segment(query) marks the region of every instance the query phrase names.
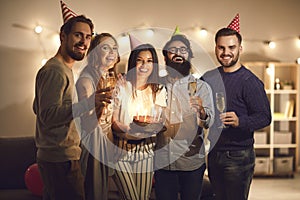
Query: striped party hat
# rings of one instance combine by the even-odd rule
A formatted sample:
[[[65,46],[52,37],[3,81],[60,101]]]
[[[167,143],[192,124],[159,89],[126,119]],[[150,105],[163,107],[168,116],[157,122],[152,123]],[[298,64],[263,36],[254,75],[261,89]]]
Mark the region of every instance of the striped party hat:
[[[77,16],[77,14],[70,9],[68,7],[63,1],[60,1],[61,5],[63,20],[65,24],[70,18]]]

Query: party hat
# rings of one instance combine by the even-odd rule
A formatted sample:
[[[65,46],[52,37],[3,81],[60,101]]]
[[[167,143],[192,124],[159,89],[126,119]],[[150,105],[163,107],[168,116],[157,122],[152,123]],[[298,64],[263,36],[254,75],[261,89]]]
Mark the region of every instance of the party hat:
[[[177,35],[181,35],[181,33],[178,26],[177,25],[174,31],[172,36]]]
[[[68,7],[63,1],[60,1],[61,5],[62,12],[63,18],[64,23],[65,23],[71,18],[77,16],[77,14],[76,14],[70,9]]]
[[[137,39],[137,38],[130,34],[128,34],[130,42],[130,46],[131,50],[135,49],[136,47],[142,44],[142,42]]]
[[[236,15],[229,25],[226,27],[229,28],[238,32],[239,34],[240,32],[240,25],[239,14],[236,14]]]

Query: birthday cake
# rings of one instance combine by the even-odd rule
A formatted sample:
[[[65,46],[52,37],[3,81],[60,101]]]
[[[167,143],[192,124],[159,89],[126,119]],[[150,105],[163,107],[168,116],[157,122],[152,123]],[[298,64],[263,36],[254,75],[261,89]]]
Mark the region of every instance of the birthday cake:
[[[156,134],[158,133],[166,130],[166,128],[161,121],[156,120],[151,116],[134,116],[133,121],[130,125],[130,133],[140,133],[151,134]]]

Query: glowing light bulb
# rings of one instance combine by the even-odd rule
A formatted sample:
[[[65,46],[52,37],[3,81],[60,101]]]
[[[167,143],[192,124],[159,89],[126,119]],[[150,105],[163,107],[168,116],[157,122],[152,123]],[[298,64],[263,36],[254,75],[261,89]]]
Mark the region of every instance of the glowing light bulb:
[[[203,28],[202,27],[199,31],[199,35],[202,37],[206,37],[207,35],[207,30]]]
[[[146,35],[149,37],[152,37],[154,34],[154,30],[153,29],[149,29],[146,31]]]
[[[39,25],[37,25],[34,29],[34,30],[36,34],[40,34],[43,30],[43,27]]]
[[[47,60],[46,58],[43,58],[41,62],[41,65],[44,66],[46,64]]]
[[[275,74],[274,69],[275,65],[272,63],[270,63],[266,70],[267,74],[272,77],[273,75],[274,77],[274,72]]]
[[[120,46],[125,45],[129,42],[129,38],[128,35],[124,33],[124,35],[123,33],[119,39],[118,40],[119,45],[120,43]]]
[[[274,49],[276,47],[276,43],[272,41],[270,41],[268,45],[269,45],[269,48]]]
[[[52,37],[53,42],[57,48],[60,46],[60,38],[59,34],[57,34],[53,35],[53,39]]]

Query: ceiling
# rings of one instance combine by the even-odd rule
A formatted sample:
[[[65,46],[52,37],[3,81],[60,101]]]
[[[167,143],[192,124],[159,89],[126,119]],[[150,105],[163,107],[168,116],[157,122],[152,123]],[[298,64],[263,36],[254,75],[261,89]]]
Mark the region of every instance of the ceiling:
[[[77,14],[84,14],[94,21],[96,32],[109,32],[118,37],[123,33],[144,26],[173,30],[177,24],[182,32],[186,34],[210,53],[214,49],[213,37],[215,32],[220,28],[227,26],[236,14],[240,14],[241,31],[244,41],[244,52],[277,59],[283,61],[293,62],[300,54],[300,48],[295,43],[300,34],[300,25],[299,21],[300,17],[300,0],[292,0],[216,0],[147,0],[120,0],[67,0],[63,1]],[[62,23],[62,16],[59,0],[1,0],[0,17],[1,33],[0,42],[0,46],[21,49],[43,51],[47,54],[51,54],[57,50],[57,46],[52,38],[58,31]],[[197,26],[206,28],[209,32],[208,36],[204,39],[196,36],[194,28]],[[278,46],[272,50],[268,49],[262,42],[266,40],[275,40]],[[43,25],[45,29],[39,36],[31,30],[37,24]],[[167,40],[156,35],[155,40],[162,44]]]

